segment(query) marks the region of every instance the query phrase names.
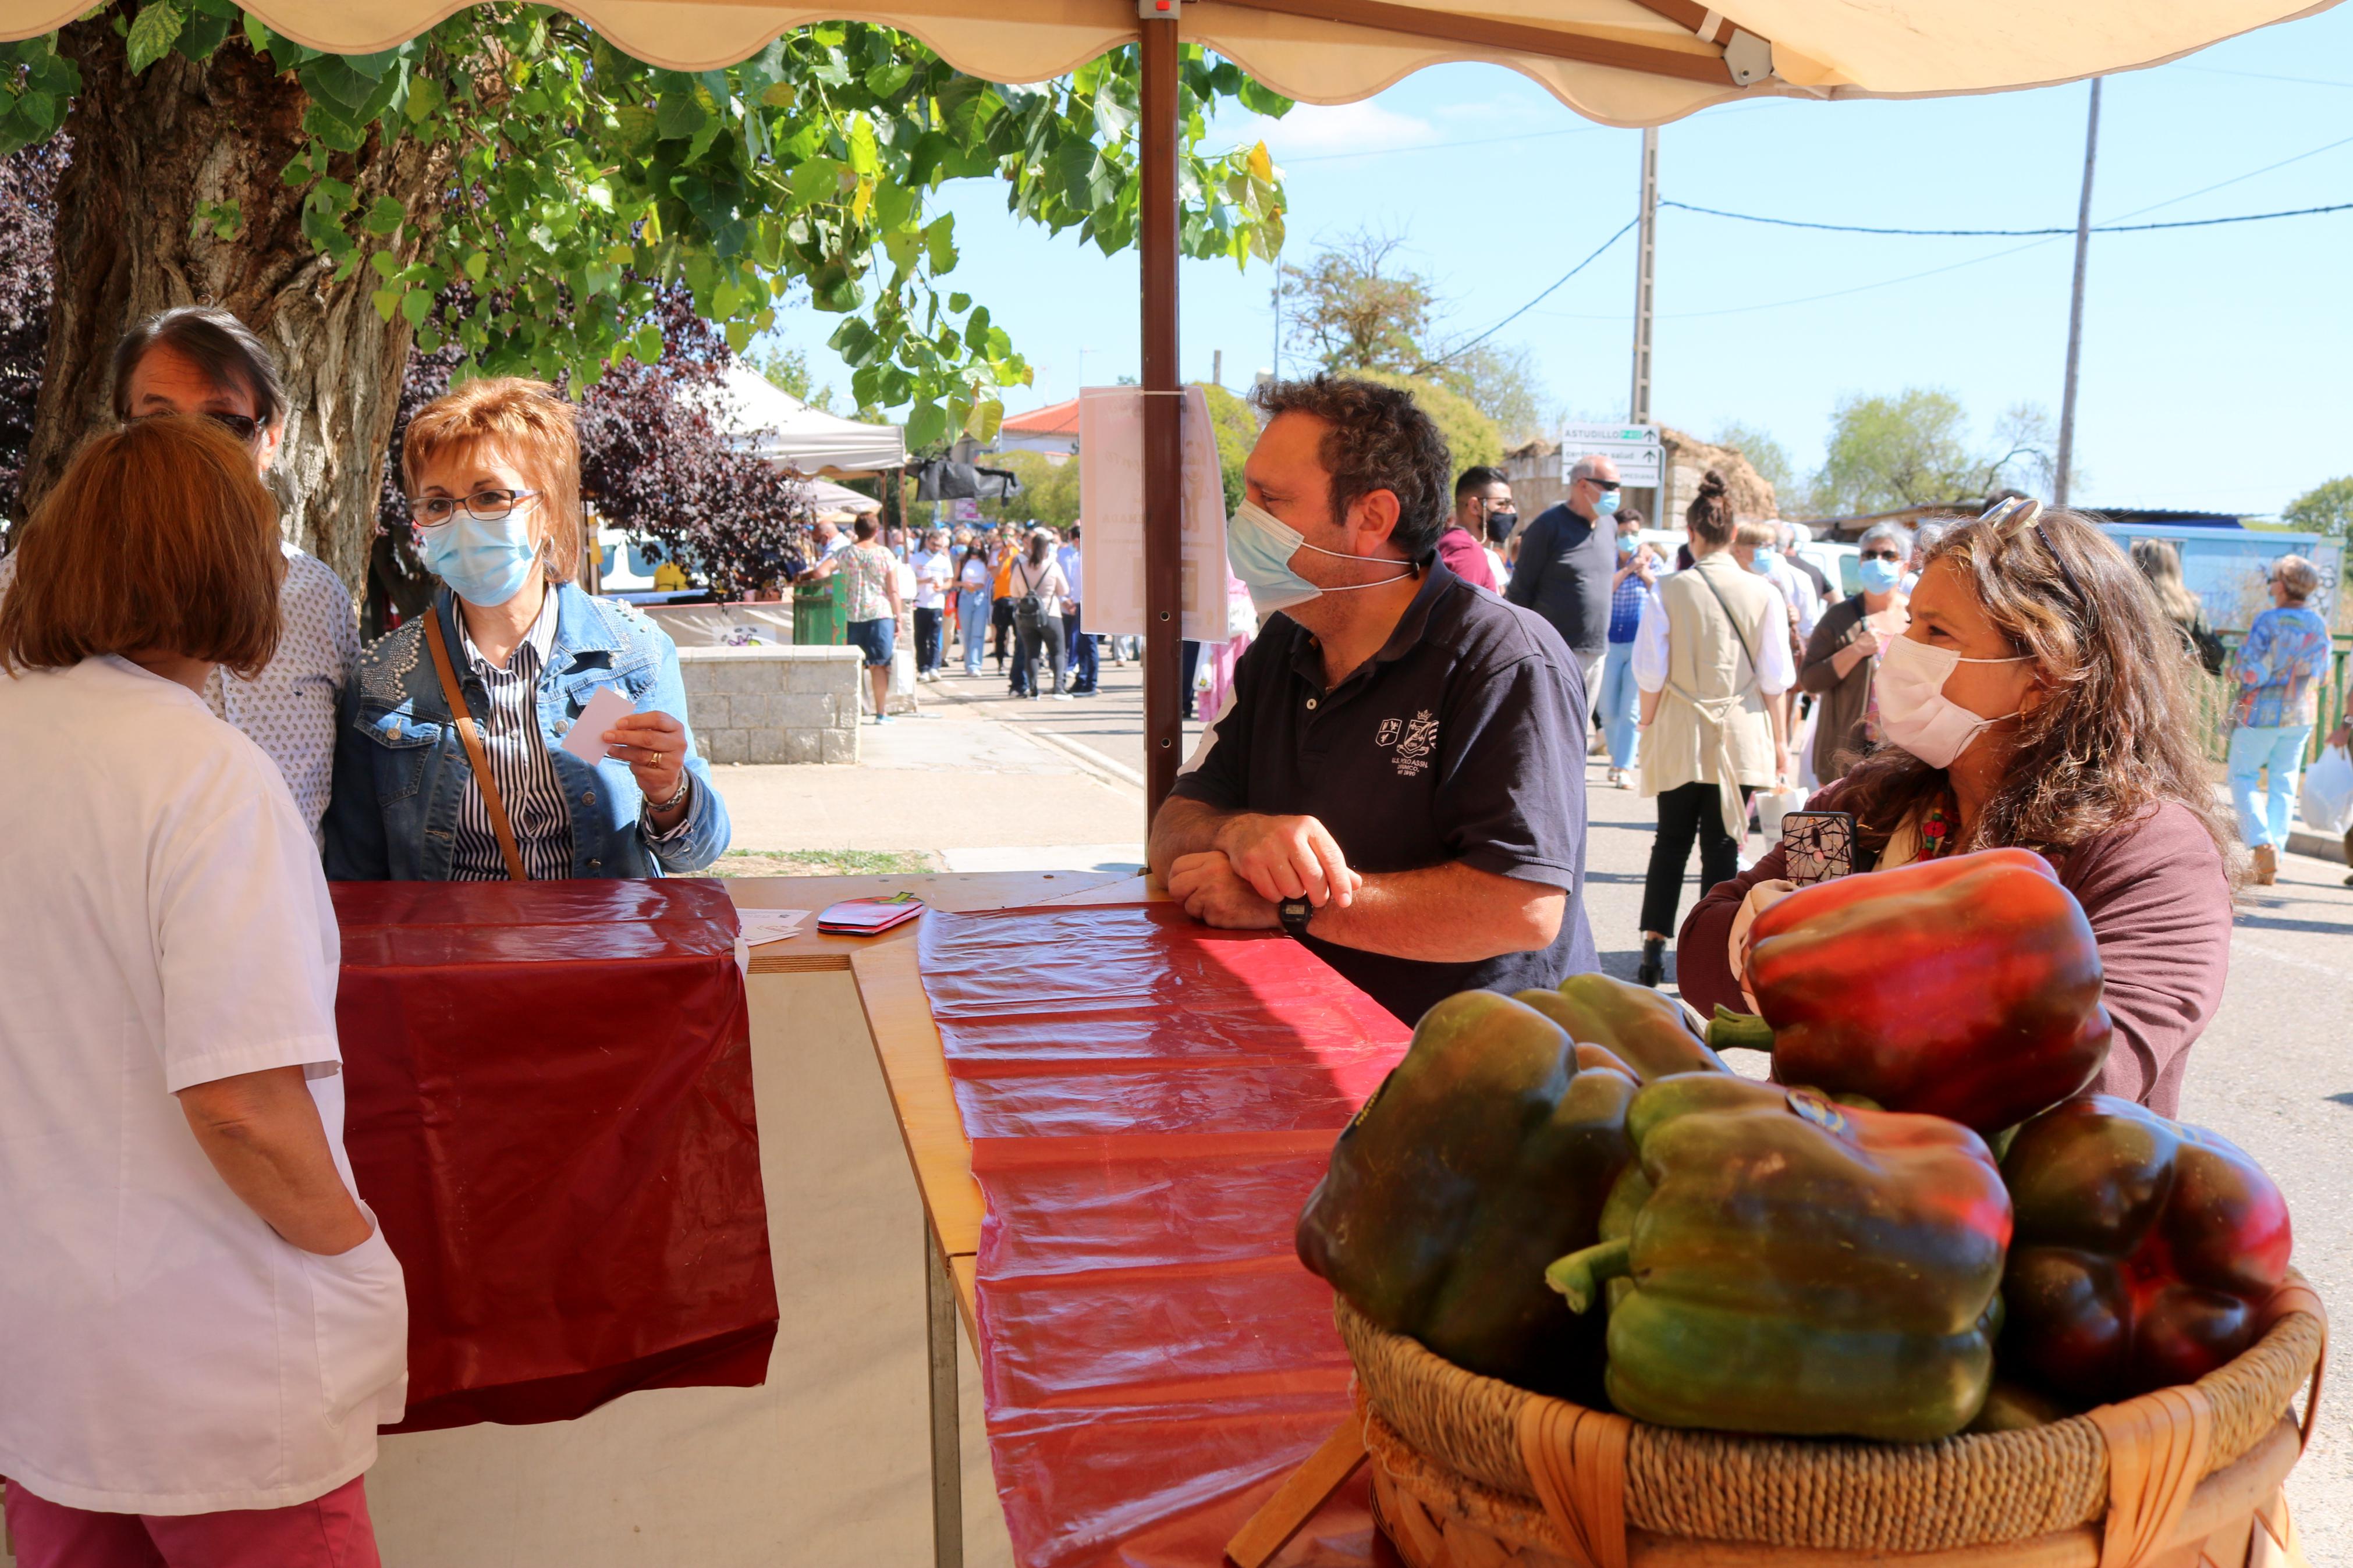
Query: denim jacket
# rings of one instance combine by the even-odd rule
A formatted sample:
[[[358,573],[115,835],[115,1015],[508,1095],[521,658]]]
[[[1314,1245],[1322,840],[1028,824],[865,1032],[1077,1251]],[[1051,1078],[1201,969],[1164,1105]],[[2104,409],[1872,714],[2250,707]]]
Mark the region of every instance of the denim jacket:
[[[332,799],[324,820],[326,870],[331,880],[443,880],[450,878],[459,806],[472,772],[417,618],[379,639],[364,652],[343,694],[339,720]],[[537,693],[541,728],[571,811],[574,878],[642,878],[692,873],[714,862],[730,843],[730,822],[705,761],[695,752],[690,726],[688,768],[694,781],[684,832],[653,842],[640,826],[642,795],[626,762],[611,759],[591,766],[558,748],[565,732],[598,688],[614,684],[632,699],[638,711],[663,711],[685,724],[687,705],[676,647],[668,636],[626,603],[592,597],[571,584],[559,584],[556,635]],[[466,661],[452,595],[444,587],[433,602],[470,710],[480,714],[488,695]]]

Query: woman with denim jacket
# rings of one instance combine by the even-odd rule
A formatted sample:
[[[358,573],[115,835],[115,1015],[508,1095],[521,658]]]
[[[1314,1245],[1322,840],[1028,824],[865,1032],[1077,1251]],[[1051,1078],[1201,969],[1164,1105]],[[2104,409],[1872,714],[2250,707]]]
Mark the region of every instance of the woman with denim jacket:
[[[421,556],[443,582],[429,613],[381,638],[364,653],[344,698],[325,834],[330,879],[415,880],[649,877],[691,873],[711,865],[729,843],[728,816],[683,718],[687,704],[675,645],[631,605],[587,595],[573,581],[583,548],[575,412],[551,386],[514,377],[472,381],[421,409],[406,430],[402,463]],[[596,737],[601,761],[586,763],[561,745],[598,689],[615,687],[633,710]],[[444,655],[494,788],[486,792],[444,679]]]

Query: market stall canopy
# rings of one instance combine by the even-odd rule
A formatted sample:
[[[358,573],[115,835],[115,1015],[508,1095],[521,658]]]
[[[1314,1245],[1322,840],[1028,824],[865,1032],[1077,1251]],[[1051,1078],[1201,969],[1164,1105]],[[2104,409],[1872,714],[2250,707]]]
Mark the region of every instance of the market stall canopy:
[[[798,473],[859,475],[903,467],[906,460],[903,427],[898,426],[865,424],[814,409],[745,366],[730,365],[713,400],[713,418],[741,449]]]
[[[1185,41],[1208,46],[1281,93],[1324,104],[1366,98],[1421,68],[1451,61],[1489,61],[1523,72],[1583,115],[1620,125],[1663,122],[1733,97],[1776,92],[1844,99],[1968,93],[2044,85],[2161,63],[2242,32],[2327,8],[2273,0],[1742,0],[1727,14],[1690,0],[1485,0],[1474,13],[1450,0],[1167,0]],[[1046,79],[1136,38],[1135,0],[845,0],[815,5],[782,0],[570,0],[565,5],[638,59],[687,71],[728,65],[755,52],[782,31],[825,20],[855,19],[904,28],[970,74],[1008,83]],[[448,0],[248,0],[247,9],[303,45],[348,55],[380,51],[423,31],[454,9]],[[56,28],[87,9],[87,0],[0,0],[0,36],[22,37]]]
[[[819,512],[874,513],[882,510],[882,503],[877,500],[844,486],[822,479],[807,480],[813,509]]]

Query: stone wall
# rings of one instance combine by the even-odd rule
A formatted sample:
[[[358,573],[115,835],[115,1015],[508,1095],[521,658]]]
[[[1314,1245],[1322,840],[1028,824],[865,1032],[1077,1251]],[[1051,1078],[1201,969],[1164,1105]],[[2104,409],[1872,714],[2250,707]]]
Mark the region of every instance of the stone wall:
[[[688,699],[689,718],[700,752],[712,763],[853,763],[859,761],[860,654],[849,647],[749,646],[745,647],[683,647],[678,649]]]

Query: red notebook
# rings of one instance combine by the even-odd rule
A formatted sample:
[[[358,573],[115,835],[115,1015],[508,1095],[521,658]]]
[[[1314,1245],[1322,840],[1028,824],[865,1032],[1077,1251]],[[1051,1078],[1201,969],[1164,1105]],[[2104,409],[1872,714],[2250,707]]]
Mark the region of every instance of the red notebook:
[[[879,934],[915,918],[927,907],[912,894],[901,893],[887,896],[844,900],[826,908],[818,917],[818,931],[828,934],[862,935]]]

